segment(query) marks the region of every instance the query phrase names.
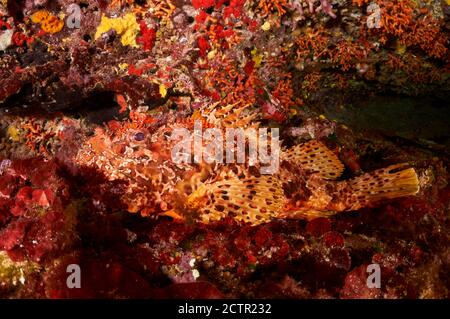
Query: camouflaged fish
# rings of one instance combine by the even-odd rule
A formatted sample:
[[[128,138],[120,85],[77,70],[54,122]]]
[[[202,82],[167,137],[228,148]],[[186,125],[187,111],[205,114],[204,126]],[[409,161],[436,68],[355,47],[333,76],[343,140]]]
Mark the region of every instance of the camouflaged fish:
[[[166,215],[181,219],[208,223],[231,217],[238,221],[255,225],[268,222],[275,218],[309,219],[332,216],[338,212],[357,210],[363,207],[375,205],[381,201],[416,194],[419,190],[419,182],[416,172],[406,164],[397,164],[345,181],[337,181],[342,175],[344,167],[336,155],[320,141],[314,140],[281,151],[279,172],[272,175],[262,175],[247,164],[177,164],[172,161],[170,151],[175,143],[169,139],[172,131],[179,127],[192,128],[192,119],[200,119],[211,127],[257,127],[256,114],[247,107],[238,107],[228,106],[222,109],[214,106],[194,115],[188,120],[171,122],[152,130],[145,127],[122,127],[118,130],[98,129],[95,134],[82,145],[75,159],[79,165],[93,167],[102,172],[111,180],[126,180],[129,185],[127,192],[121,198],[131,212],[138,212],[146,216]]]
[[[419,190],[419,181],[414,168],[407,168],[407,164],[398,164],[374,171],[347,181],[333,181],[341,176],[344,167],[335,154],[319,141],[314,140],[286,150],[281,154],[282,165],[278,174],[254,176],[236,173],[229,171],[220,175],[214,183],[205,183],[188,197],[184,207],[180,208],[179,212],[185,211],[196,214],[199,220],[205,223],[219,220],[227,216],[231,216],[238,221],[247,222],[254,225],[268,222],[276,218],[309,219],[332,216],[338,212],[358,210],[363,207],[372,206],[383,200],[397,198],[416,194]]]

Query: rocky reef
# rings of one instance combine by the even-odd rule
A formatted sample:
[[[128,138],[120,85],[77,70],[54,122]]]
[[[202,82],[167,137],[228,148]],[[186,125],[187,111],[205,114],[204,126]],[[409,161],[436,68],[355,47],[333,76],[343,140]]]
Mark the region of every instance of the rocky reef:
[[[450,123],[448,115],[450,86],[449,65],[450,2],[441,0],[258,0],[0,0],[0,297],[16,298],[449,298],[450,290],[450,190],[449,181]],[[171,210],[183,204],[199,185],[214,174],[214,165],[179,166],[171,164],[168,138],[175,127],[191,128],[196,119],[206,126],[241,127],[252,125],[279,129],[283,148],[313,140],[321,140],[345,166],[342,178],[352,178],[397,163],[409,163],[416,171],[421,190],[414,196],[382,201],[379,205],[306,220],[285,218],[255,225],[240,222],[230,216],[214,222],[199,223],[189,216],[181,218]],[[82,287],[73,289],[67,286],[67,265],[78,264],[82,270]],[[382,285],[373,289],[367,286],[368,265],[380,265]]]

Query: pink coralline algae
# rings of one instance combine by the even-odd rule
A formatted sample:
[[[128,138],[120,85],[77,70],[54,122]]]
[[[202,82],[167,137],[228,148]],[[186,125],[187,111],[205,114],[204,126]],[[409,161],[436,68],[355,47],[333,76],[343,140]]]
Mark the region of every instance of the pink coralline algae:
[[[38,160],[22,160],[13,162],[9,168],[0,176],[1,194],[1,219],[4,226],[0,232],[0,246],[5,250],[16,260],[22,260],[26,258],[36,261],[42,260],[70,243],[70,234],[64,234],[64,230],[68,230],[71,226],[66,213],[70,213],[65,208],[67,197],[68,187],[56,173],[57,165],[50,162],[46,163]]]
[[[443,105],[448,102],[450,7],[447,0],[364,0],[228,0],[2,1],[0,8],[0,298],[294,298],[371,298],[446,298],[450,297],[449,164],[448,116]],[[172,150],[179,146],[176,131],[192,132],[197,125],[225,134],[229,129],[270,130],[270,140],[281,142],[279,169],[272,174],[261,174],[262,162],[222,163],[180,151],[187,162],[174,162]],[[79,265],[83,280],[81,289],[70,289],[66,284],[68,265]],[[372,269],[381,270],[381,286],[367,285]],[[381,13],[377,26],[367,23],[373,18],[375,1]],[[193,148],[207,149],[207,137]],[[80,18],[69,13],[79,8]],[[188,137],[190,147],[198,135]],[[251,135],[243,147],[250,149]]]
[[[367,282],[367,265],[363,265],[355,269],[350,272],[345,279],[345,284],[341,292],[341,297],[345,299],[375,299],[381,297],[381,291],[376,288],[369,288]]]

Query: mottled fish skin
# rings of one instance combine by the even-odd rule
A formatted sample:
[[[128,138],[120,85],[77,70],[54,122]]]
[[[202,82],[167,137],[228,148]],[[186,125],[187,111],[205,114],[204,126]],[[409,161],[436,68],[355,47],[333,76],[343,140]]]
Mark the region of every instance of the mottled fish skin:
[[[176,216],[170,213],[170,209],[180,206],[179,202],[186,202],[186,196],[199,187],[205,180],[214,180],[224,165],[219,164],[209,165],[204,163],[198,164],[179,164],[172,162],[171,151],[178,141],[171,139],[171,134],[178,128],[184,128],[193,131],[195,121],[200,121],[204,128],[249,127],[258,127],[258,122],[254,121],[258,113],[248,110],[248,106],[229,105],[225,107],[219,107],[215,104],[195,113],[190,118],[180,119],[172,116],[165,123],[158,126],[142,124],[137,125],[131,121],[116,124],[114,128],[106,127],[98,127],[93,136],[83,142],[74,159],[75,163],[80,166],[93,168],[101,172],[111,181],[119,180],[127,182],[129,186],[121,199],[127,206],[129,212],[135,213],[139,212],[145,216],[162,214]]]
[[[414,168],[405,168],[408,164],[397,164],[345,181],[333,181],[341,176],[344,167],[339,161],[336,155],[320,142],[314,140],[285,151],[281,156],[283,162],[290,162],[289,169],[282,165],[279,173],[272,175],[251,176],[247,175],[240,176],[232,172],[225,173],[215,182],[202,186],[201,192],[195,192],[189,196],[187,201],[189,205],[184,209],[197,212],[201,222],[208,223],[229,216],[240,222],[247,222],[253,225],[264,223],[276,218],[305,219],[309,220],[319,217],[330,217],[339,212],[359,209],[363,207],[375,205],[381,201],[416,194],[419,190],[419,181]],[[285,190],[288,182],[299,183],[303,182],[306,190],[302,200],[294,200],[293,196],[287,197]],[[292,166],[297,166],[303,174],[302,179],[292,175]]]
[[[202,171],[201,167],[187,164],[175,164],[171,159],[171,150],[176,143],[170,140],[170,134],[176,128],[187,127],[186,123],[175,123],[175,125],[165,125],[152,132],[144,127],[135,128],[124,125],[113,130],[107,129],[98,129],[93,136],[84,142],[80,148],[74,160],[78,165],[90,167],[100,171],[111,181],[119,180],[127,182],[128,186],[126,192],[122,197],[122,201],[127,205],[129,213],[140,213],[146,216],[161,214],[169,209],[172,199],[179,197],[177,185],[186,178]]]

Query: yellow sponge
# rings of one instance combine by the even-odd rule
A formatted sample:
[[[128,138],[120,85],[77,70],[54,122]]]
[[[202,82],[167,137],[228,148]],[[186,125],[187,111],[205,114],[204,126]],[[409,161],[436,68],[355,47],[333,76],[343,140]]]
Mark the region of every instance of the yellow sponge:
[[[95,39],[98,39],[102,34],[111,30],[116,30],[117,34],[121,35],[121,42],[123,46],[139,47],[136,42],[136,37],[138,34],[140,29],[139,25],[136,20],[136,17],[131,13],[129,13],[124,16],[119,18],[109,18],[105,16],[102,16],[101,22],[97,29],[95,36]]]

